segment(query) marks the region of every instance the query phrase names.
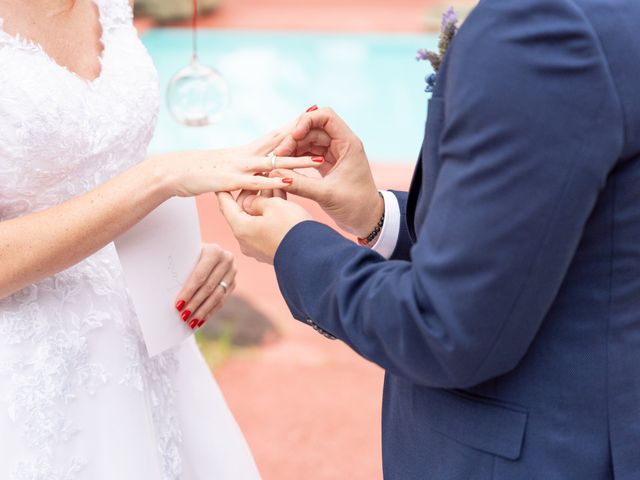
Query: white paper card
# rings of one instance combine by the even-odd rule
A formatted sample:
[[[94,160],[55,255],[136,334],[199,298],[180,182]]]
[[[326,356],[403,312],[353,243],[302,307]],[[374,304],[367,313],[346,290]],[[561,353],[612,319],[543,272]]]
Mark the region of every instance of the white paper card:
[[[198,215],[195,199],[189,198],[173,198],[160,206],[139,223],[114,242],[124,271],[125,280],[139,321],[148,353],[152,357],[180,343],[193,334],[192,329],[182,321],[175,307],[176,297],[196,264],[201,250],[201,239]]]

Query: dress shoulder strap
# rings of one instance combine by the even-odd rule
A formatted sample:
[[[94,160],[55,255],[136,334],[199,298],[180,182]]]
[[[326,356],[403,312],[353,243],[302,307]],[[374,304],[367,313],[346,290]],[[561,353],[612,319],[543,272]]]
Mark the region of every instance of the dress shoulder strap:
[[[101,22],[103,29],[109,31],[115,28],[126,26],[124,27],[133,27],[133,12],[129,0],[94,0],[100,11]]]

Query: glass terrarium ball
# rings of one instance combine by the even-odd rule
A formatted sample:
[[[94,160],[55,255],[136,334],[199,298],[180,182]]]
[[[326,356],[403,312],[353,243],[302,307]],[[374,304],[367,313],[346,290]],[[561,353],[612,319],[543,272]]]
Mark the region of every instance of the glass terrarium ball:
[[[189,126],[201,126],[210,125],[218,121],[229,102],[229,88],[225,79],[213,68],[201,64],[194,59],[191,64],[177,72],[170,81],[167,92],[167,100],[169,111],[178,123]]]

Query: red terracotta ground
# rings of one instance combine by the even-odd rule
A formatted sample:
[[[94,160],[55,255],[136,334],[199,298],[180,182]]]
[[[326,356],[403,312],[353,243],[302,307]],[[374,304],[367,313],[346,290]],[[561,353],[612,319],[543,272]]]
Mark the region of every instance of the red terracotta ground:
[[[380,422],[382,370],[363,360],[340,343],[326,340],[311,329],[293,320],[280,296],[272,269],[242,256],[227,226],[219,215],[214,196],[199,198],[204,239],[217,242],[236,253],[240,273],[238,293],[253,301],[257,307],[271,317],[283,332],[282,339],[247,356],[232,359],[215,373],[228,401],[246,436],[265,480],[381,480]],[[204,26],[227,28],[407,32],[421,31],[428,25],[437,25],[437,12],[442,12],[451,1],[443,0],[227,0],[217,13],[202,20]],[[378,166],[373,168],[380,187],[406,189],[410,180],[412,166]],[[328,221],[316,207],[304,202],[320,220]],[[137,21],[139,29],[149,28],[153,22],[143,19]],[[454,4],[468,7],[472,0],[457,0]]]

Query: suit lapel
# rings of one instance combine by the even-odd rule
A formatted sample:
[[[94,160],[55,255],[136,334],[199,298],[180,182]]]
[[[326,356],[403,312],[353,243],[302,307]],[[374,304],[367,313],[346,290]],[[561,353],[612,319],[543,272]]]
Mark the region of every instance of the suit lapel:
[[[433,97],[429,102],[428,112],[424,138],[419,161],[415,170],[410,189],[407,204],[407,217],[408,229],[414,243],[417,237],[416,233],[425,217],[441,164],[439,153],[440,136],[443,128],[444,110],[444,100],[439,97]]]
[[[429,102],[424,137],[419,160],[417,164],[411,184],[408,198],[406,215],[408,230],[412,240],[416,242],[419,229],[426,216],[438,173],[441,166],[441,160],[439,154],[440,139],[443,128],[444,118],[444,90],[446,82],[446,73],[452,44],[443,60],[435,89]]]
[[[407,203],[406,219],[408,227],[408,230],[414,244],[416,240],[415,225],[415,213],[422,182],[422,159],[419,159],[412,178]]]

